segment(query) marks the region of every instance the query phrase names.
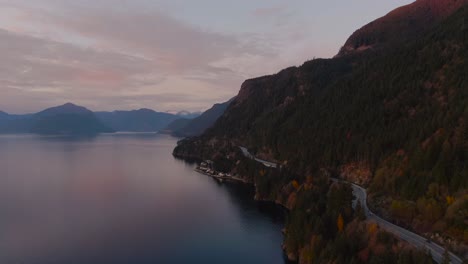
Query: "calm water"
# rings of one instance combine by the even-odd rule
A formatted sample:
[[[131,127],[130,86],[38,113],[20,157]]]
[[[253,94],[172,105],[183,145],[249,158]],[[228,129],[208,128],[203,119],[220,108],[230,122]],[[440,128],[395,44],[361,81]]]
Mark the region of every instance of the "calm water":
[[[120,134],[116,135],[104,135],[93,138],[42,137],[30,136],[0,136],[0,264],[94,264],[199,263],[285,263],[281,249],[282,237],[281,233],[282,221],[276,212],[253,201],[252,190],[244,186],[232,184],[219,184],[214,180],[193,171],[193,166],[174,159],[171,153],[177,141],[169,136]]]

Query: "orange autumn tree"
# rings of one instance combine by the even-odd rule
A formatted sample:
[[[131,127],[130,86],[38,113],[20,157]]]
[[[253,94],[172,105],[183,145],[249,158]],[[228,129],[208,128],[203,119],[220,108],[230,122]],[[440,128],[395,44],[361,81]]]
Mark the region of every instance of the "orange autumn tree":
[[[292,183],[292,185],[296,190],[299,189],[300,186],[297,180],[293,180]]]
[[[339,232],[342,232],[344,228],[344,220],[342,214],[339,214],[337,221],[337,227]]]

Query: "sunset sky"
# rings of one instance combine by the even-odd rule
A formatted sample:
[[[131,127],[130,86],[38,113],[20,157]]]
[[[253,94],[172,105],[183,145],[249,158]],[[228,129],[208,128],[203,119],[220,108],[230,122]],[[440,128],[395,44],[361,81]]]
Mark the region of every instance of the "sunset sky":
[[[248,78],[274,73],[285,67],[301,64],[308,59],[334,56],[350,34],[358,28],[399,6],[413,2],[409,0],[362,0],[352,1],[322,0],[240,0],[234,1],[202,0],[0,0],[0,110],[12,113],[36,112],[44,108],[70,102],[83,105],[93,110],[123,110],[143,108],[174,112],[182,110],[197,111],[206,109],[214,103],[224,101],[236,95],[242,82]]]

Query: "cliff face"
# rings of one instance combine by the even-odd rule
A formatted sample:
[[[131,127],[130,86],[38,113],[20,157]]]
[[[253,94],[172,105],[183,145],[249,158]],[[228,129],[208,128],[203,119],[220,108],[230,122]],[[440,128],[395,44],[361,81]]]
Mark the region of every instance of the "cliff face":
[[[378,37],[367,43],[380,46],[367,52],[345,52],[336,58],[313,60],[299,67],[289,68],[276,74],[246,81],[242,86],[238,96],[214,126],[199,137],[182,141],[173,152],[176,156],[206,159],[218,158],[227,168],[248,174],[257,187],[258,197],[284,203],[297,212],[297,219],[305,218],[308,207],[299,201],[309,201],[313,195],[302,196],[301,191],[313,189],[317,184],[314,179],[322,177],[324,170],[368,186],[373,200],[393,219],[422,233],[439,232],[463,245],[468,243],[466,215],[468,196],[468,91],[468,33],[464,23],[468,15],[465,1],[418,1],[413,4],[397,10],[354,34],[347,43],[355,50],[362,46],[357,36],[375,32]],[[259,157],[283,164],[281,172],[266,172],[261,168],[250,165],[234,154],[238,145],[247,147]],[[300,248],[307,246],[304,241],[311,241],[310,233],[287,234],[286,238],[292,245],[289,251],[304,253]],[[306,221],[297,220],[303,230],[309,228]],[[413,22],[406,20],[409,10],[413,11]],[[405,42],[385,42],[390,38],[400,38]],[[424,28],[419,33],[418,25]]]
[[[370,49],[380,48],[383,45],[406,41],[410,38],[423,33],[438,23],[452,14],[460,8],[468,3],[468,0],[419,0],[411,4],[399,8],[391,12],[385,16],[370,23],[353,33],[339,52],[339,56],[350,54]]]

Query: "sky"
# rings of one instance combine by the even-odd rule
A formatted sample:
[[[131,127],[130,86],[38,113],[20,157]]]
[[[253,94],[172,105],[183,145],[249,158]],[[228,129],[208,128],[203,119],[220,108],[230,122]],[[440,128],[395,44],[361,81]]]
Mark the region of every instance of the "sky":
[[[298,66],[309,59],[333,57],[351,34],[362,26],[402,5],[409,4],[413,0],[239,0],[235,1],[217,0],[0,0],[0,110],[16,114],[36,112],[45,108],[72,102],[96,111],[125,110],[149,108],[164,112],[193,111],[205,110],[215,103],[226,101],[237,94],[243,81],[247,79],[275,73],[288,66]]]

